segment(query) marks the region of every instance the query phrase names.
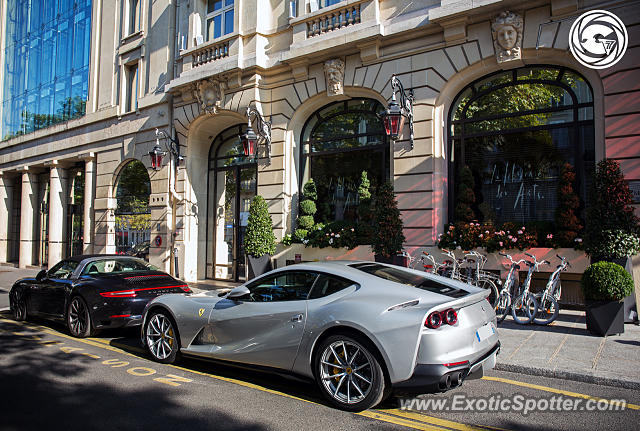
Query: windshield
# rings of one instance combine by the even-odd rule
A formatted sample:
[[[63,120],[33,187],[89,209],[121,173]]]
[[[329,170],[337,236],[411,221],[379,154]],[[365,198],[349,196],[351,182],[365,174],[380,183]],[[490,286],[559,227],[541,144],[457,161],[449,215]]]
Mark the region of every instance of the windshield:
[[[469,292],[441,283],[430,278],[398,267],[397,268],[383,265],[376,263],[360,263],[349,265],[352,267],[385,280],[407,285],[431,292],[455,298],[466,296]]]
[[[106,258],[93,261],[87,264],[83,270],[82,275],[118,274],[128,272],[151,271],[158,271],[158,268],[140,259],[130,258]]]

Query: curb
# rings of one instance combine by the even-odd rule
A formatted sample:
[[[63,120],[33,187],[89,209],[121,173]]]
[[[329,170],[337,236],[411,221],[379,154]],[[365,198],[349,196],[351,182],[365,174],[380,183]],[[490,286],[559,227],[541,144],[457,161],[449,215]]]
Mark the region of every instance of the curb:
[[[495,364],[495,370],[545,377],[552,378],[575,381],[592,384],[603,385],[620,388],[635,390],[640,390],[640,381],[619,379],[600,376],[593,374],[554,370],[542,368],[529,367],[520,365],[500,363]]]

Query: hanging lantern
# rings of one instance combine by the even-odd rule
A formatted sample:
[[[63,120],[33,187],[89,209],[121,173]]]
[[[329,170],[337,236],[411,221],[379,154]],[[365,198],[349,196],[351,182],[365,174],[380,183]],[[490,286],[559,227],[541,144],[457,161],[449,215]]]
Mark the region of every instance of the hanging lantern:
[[[163,158],[167,153],[160,148],[158,141],[149,154],[151,161],[151,165],[154,170],[157,171],[161,169],[162,165]]]
[[[395,101],[395,93],[387,109],[382,113],[383,121],[386,133],[392,140],[396,140],[399,136],[404,124],[405,118],[399,104]]]
[[[240,137],[243,147],[244,155],[248,157],[254,157],[256,153],[256,150],[258,142],[258,137],[253,130],[251,126],[249,126],[244,134],[243,133]]]

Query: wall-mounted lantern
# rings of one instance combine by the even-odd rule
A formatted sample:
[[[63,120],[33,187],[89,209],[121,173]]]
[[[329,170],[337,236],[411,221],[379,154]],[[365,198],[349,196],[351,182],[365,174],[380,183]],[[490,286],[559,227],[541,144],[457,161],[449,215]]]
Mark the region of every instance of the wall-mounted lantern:
[[[404,125],[405,119],[409,119],[410,133],[410,138],[411,150],[414,146],[413,111],[413,105],[414,97],[412,88],[407,95],[401,82],[393,75],[391,80],[392,90],[392,99],[387,109],[381,113],[386,133],[389,138],[394,141],[398,139]],[[396,99],[396,93],[399,93],[400,105]]]
[[[270,150],[271,144],[271,123],[264,120],[261,114],[255,107],[249,106],[247,109],[247,114],[248,122],[246,132],[240,136],[243,147],[244,155],[253,158],[256,156],[260,139],[264,142],[268,159],[271,160]],[[256,124],[257,134],[254,130],[252,126],[252,115]]]

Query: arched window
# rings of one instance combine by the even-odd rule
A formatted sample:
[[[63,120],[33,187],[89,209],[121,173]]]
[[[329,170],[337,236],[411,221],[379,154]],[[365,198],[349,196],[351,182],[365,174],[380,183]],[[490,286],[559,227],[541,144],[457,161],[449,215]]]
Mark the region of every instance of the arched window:
[[[351,99],[330,104],[313,114],[307,121],[302,132],[301,177],[300,186],[313,177],[318,191],[318,210],[315,221],[324,222],[354,219],[357,201],[357,191],[362,171],[366,171],[373,189],[389,178],[389,147],[383,124],[377,114],[385,109],[378,101],[370,99]]]
[[[593,97],[591,88],[584,78],[571,70],[550,66],[535,66],[497,73],[481,79],[467,86],[457,97],[450,111],[449,124],[449,141],[451,152],[449,194],[455,198],[449,200],[450,221],[457,221],[454,216],[457,177],[465,164],[471,169],[475,182],[475,214],[481,220],[500,223],[509,221],[519,223],[553,221],[557,204],[557,190],[560,168],[565,163],[571,164],[576,172],[576,190],[582,202],[586,202],[591,175],[595,164]]]
[[[146,168],[143,163],[137,160],[132,160],[125,165],[119,173],[116,188],[117,209],[115,213],[116,221],[116,253],[136,254],[140,252],[140,257],[148,258],[148,246],[150,239],[151,216],[149,205],[149,199],[151,191],[150,179]]]

